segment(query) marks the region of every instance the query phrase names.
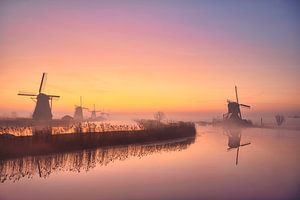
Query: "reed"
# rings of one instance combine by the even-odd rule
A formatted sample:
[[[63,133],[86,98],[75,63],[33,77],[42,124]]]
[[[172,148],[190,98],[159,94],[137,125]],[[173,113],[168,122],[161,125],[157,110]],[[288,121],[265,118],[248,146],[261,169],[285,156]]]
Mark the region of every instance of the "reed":
[[[38,155],[66,151],[70,151],[90,148],[111,146],[120,145],[125,145],[160,141],[164,140],[173,139],[191,136],[195,136],[196,132],[195,127],[193,123],[187,123],[181,122],[179,123],[162,126],[156,128],[140,130],[120,131],[95,132],[64,134],[50,135],[52,134],[42,134],[33,136],[7,137],[0,137],[0,159],[4,159],[29,155]]]

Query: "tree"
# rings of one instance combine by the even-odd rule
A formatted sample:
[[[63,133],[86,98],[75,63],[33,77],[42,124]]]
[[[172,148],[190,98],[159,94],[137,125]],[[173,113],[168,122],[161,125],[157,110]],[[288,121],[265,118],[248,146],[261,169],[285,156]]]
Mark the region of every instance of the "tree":
[[[163,112],[159,111],[155,113],[154,114],[154,119],[158,121],[160,123],[162,120],[163,119],[165,118],[165,114]]]

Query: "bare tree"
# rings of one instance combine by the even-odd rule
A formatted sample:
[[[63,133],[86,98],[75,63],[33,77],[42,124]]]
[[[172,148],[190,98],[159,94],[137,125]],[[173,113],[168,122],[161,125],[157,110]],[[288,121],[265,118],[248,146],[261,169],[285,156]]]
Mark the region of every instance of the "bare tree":
[[[165,118],[165,114],[163,112],[159,111],[155,113],[154,114],[154,119],[158,121],[159,123]]]
[[[276,121],[278,126],[281,126],[284,121],[285,121],[285,117],[282,115],[279,114],[275,116]]]

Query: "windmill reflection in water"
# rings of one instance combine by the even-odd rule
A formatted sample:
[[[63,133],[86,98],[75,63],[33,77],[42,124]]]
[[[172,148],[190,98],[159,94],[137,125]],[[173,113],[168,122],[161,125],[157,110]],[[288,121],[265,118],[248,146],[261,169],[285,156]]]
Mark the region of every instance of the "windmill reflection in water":
[[[241,135],[242,130],[237,128],[233,128],[231,129],[227,129],[226,128],[225,133],[228,137],[228,146],[227,151],[230,151],[236,149],[236,155],[235,164],[238,165],[238,163],[240,147],[241,147],[252,144],[249,142],[241,143],[241,139],[242,133]]]

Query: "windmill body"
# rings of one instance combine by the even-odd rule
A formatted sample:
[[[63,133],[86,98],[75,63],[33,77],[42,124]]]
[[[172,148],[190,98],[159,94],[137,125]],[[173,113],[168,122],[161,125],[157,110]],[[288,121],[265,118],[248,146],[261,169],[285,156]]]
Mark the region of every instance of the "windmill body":
[[[75,105],[74,120],[82,121],[84,119],[83,112],[84,109],[89,109],[82,106],[82,97],[80,97],[80,106]]]
[[[96,119],[96,111],[94,110],[92,111],[91,112],[91,119]]]
[[[227,102],[228,112],[225,114],[223,116],[225,122],[241,123],[242,122],[243,124],[247,123],[249,124],[250,122],[242,119],[241,108],[242,107],[246,108],[250,108],[250,106],[248,105],[243,104],[239,103],[238,95],[237,91],[237,87],[235,86],[236,101],[227,100]]]
[[[75,108],[74,119],[77,120],[83,120],[83,110],[81,106],[76,106]]]
[[[54,98],[58,98],[61,96],[54,95],[50,95],[43,93],[43,90],[45,86],[46,78],[46,73],[43,73],[39,89],[39,93],[38,94],[19,92],[18,95],[25,96],[29,96],[33,99],[35,100],[36,98],[36,104],[32,117],[35,120],[51,120],[53,115],[52,114],[52,101]]]
[[[42,93],[41,93],[37,95],[37,101],[34,112],[33,113],[32,118],[35,120],[51,120],[52,118],[51,108],[50,105],[49,100],[50,100],[49,96],[46,95]]]
[[[228,110],[229,116],[228,114],[228,119],[231,119],[236,120],[241,119],[241,115],[240,106],[238,103],[234,102],[228,101]]]

